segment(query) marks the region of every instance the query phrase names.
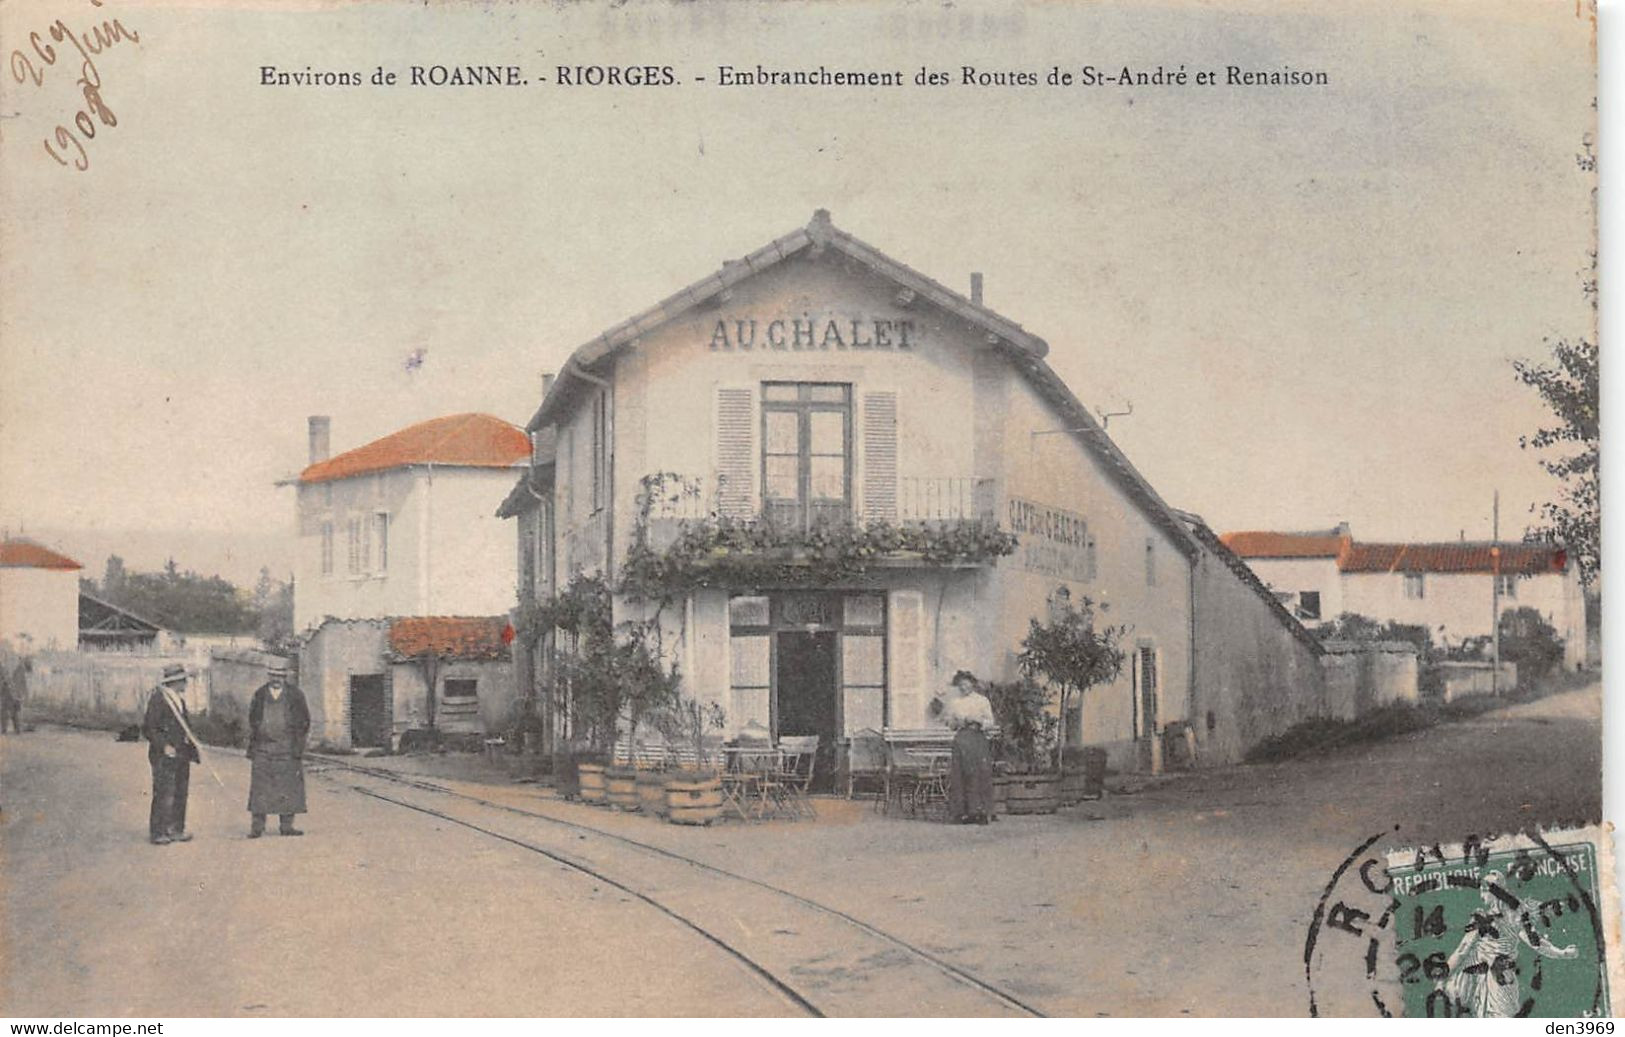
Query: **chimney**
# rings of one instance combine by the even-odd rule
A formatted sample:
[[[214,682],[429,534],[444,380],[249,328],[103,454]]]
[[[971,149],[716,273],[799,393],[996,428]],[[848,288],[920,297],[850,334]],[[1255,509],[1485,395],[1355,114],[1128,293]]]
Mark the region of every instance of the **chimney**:
[[[314,464],[327,460],[330,455],[330,437],[331,419],[327,416],[310,416],[308,420],[309,463]]]
[[[983,302],[983,275],[979,272],[973,272],[970,276],[970,298],[972,303],[977,306],[982,306]]]
[[[542,395],[544,400],[549,393],[554,383],[555,377],[554,373],[550,372],[542,373]]]
[[[1337,528],[1337,532],[1339,536],[1347,537],[1351,536],[1351,528],[1350,524],[1347,520],[1339,521]]]

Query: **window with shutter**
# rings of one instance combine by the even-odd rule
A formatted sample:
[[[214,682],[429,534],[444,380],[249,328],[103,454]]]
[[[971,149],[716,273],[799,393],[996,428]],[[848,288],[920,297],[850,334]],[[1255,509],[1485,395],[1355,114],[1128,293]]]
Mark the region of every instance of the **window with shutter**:
[[[890,707],[887,723],[893,727],[916,728],[924,724],[926,669],[924,655],[924,595],[919,590],[898,590],[890,592],[888,608],[888,658],[887,677]]]
[[[892,391],[866,393],[863,398],[862,426],[864,478],[862,503],[865,517],[872,520],[895,521],[897,517],[897,417],[896,393]]]
[[[746,388],[717,388],[716,393],[716,466],[718,507],[724,517],[744,519],[753,517],[755,511],[753,489],[755,460],[754,437],[754,405],[752,389]]]

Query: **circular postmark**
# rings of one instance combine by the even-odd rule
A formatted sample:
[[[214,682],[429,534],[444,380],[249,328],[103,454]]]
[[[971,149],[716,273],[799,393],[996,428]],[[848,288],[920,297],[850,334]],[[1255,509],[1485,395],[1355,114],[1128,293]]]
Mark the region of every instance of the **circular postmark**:
[[[1600,910],[1596,840],[1579,833],[1486,838],[1470,835],[1458,845],[1391,851],[1378,846],[1400,832],[1398,827],[1366,837],[1336,868],[1316,904],[1305,941],[1304,960],[1310,1015],[1367,1015],[1421,1017],[1587,1017],[1608,1013],[1607,967]]]

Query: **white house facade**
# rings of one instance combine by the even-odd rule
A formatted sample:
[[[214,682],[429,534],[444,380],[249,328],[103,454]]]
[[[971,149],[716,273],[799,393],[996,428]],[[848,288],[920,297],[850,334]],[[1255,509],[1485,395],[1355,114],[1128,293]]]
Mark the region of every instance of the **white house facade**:
[[[520,598],[547,596],[582,572],[619,578],[630,552],[646,547],[657,554],[695,530],[730,530],[785,561],[748,579],[725,574],[687,590],[663,615],[688,694],[722,705],[730,733],[756,723],[776,735],[815,735],[834,748],[862,729],[927,727],[930,702],[962,668],[987,681],[1015,678],[1020,641],[1059,593],[1096,602],[1103,622],[1126,625],[1127,662],[1115,683],[1091,690],[1068,726],[1128,770],[1160,767],[1162,733],[1176,721],[1203,730],[1202,683],[1195,671],[1194,574],[1209,550],[1143,479],[1045,362],[1046,343],[981,304],[978,282],[962,297],[835,228],[822,210],[809,223],[577,349],[544,398],[530,425],[537,463],[512,491],[502,512],[519,520]],[[831,577],[812,562],[828,529],[886,531],[895,538],[858,569]],[[999,530],[1015,535],[1015,551],[981,550]],[[1220,563],[1212,578],[1237,579]],[[621,615],[640,609],[618,597]]]
[[[1557,545],[1505,542],[1370,543],[1354,540],[1346,526],[1334,531],[1301,533],[1239,532],[1226,534],[1223,539],[1306,622],[1334,619],[1346,611],[1380,621],[1426,626],[1438,643],[1448,644],[1491,634],[1497,606],[1502,614],[1524,607],[1536,609],[1565,642],[1565,665],[1571,669],[1584,663],[1586,646],[1586,605],[1577,565]],[[1497,579],[1500,585],[1498,606],[1495,595]]]
[[[511,531],[491,513],[511,487],[515,467],[526,463],[529,441],[519,428],[487,414],[461,414],[420,423],[336,456],[327,457],[327,419],[311,418],[311,463],[297,478],[297,544],[295,567],[295,630],[307,631],[326,618],[350,619],[440,615],[479,616],[503,613],[511,606],[514,566]]]
[[[8,642],[14,650],[26,652],[41,650],[74,650],[79,642],[79,577],[82,567],[78,562],[33,541],[21,538],[9,538],[0,542],[0,642]]]

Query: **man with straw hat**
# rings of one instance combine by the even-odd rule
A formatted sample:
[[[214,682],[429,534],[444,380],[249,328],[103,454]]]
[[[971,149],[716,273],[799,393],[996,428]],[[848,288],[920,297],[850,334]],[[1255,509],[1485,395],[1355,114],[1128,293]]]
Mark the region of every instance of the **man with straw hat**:
[[[295,836],[304,834],[294,826],[295,815],[307,811],[302,761],[310,726],[308,706],[301,691],[287,681],[288,672],[285,662],[276,659],[267,665],[267,682],[255,691],[249,709],[249,757],[252,762],[251,784],[248,805],[252,820],[249,838],[260,838],[264,833],[267,815],[279,814],[280,835]]]
[[[148,755],[152,773],[152,800],[149,822],[149,840],[155,845],[190,841],[193,836],[185,830],[190,764],[201,761],[200,750],[189,735],[186,706],[182,694],[189,674],[183,665],[172,664],[165,667],[159,684],[149,698],[142,727],[143,734],[149,743]]]

